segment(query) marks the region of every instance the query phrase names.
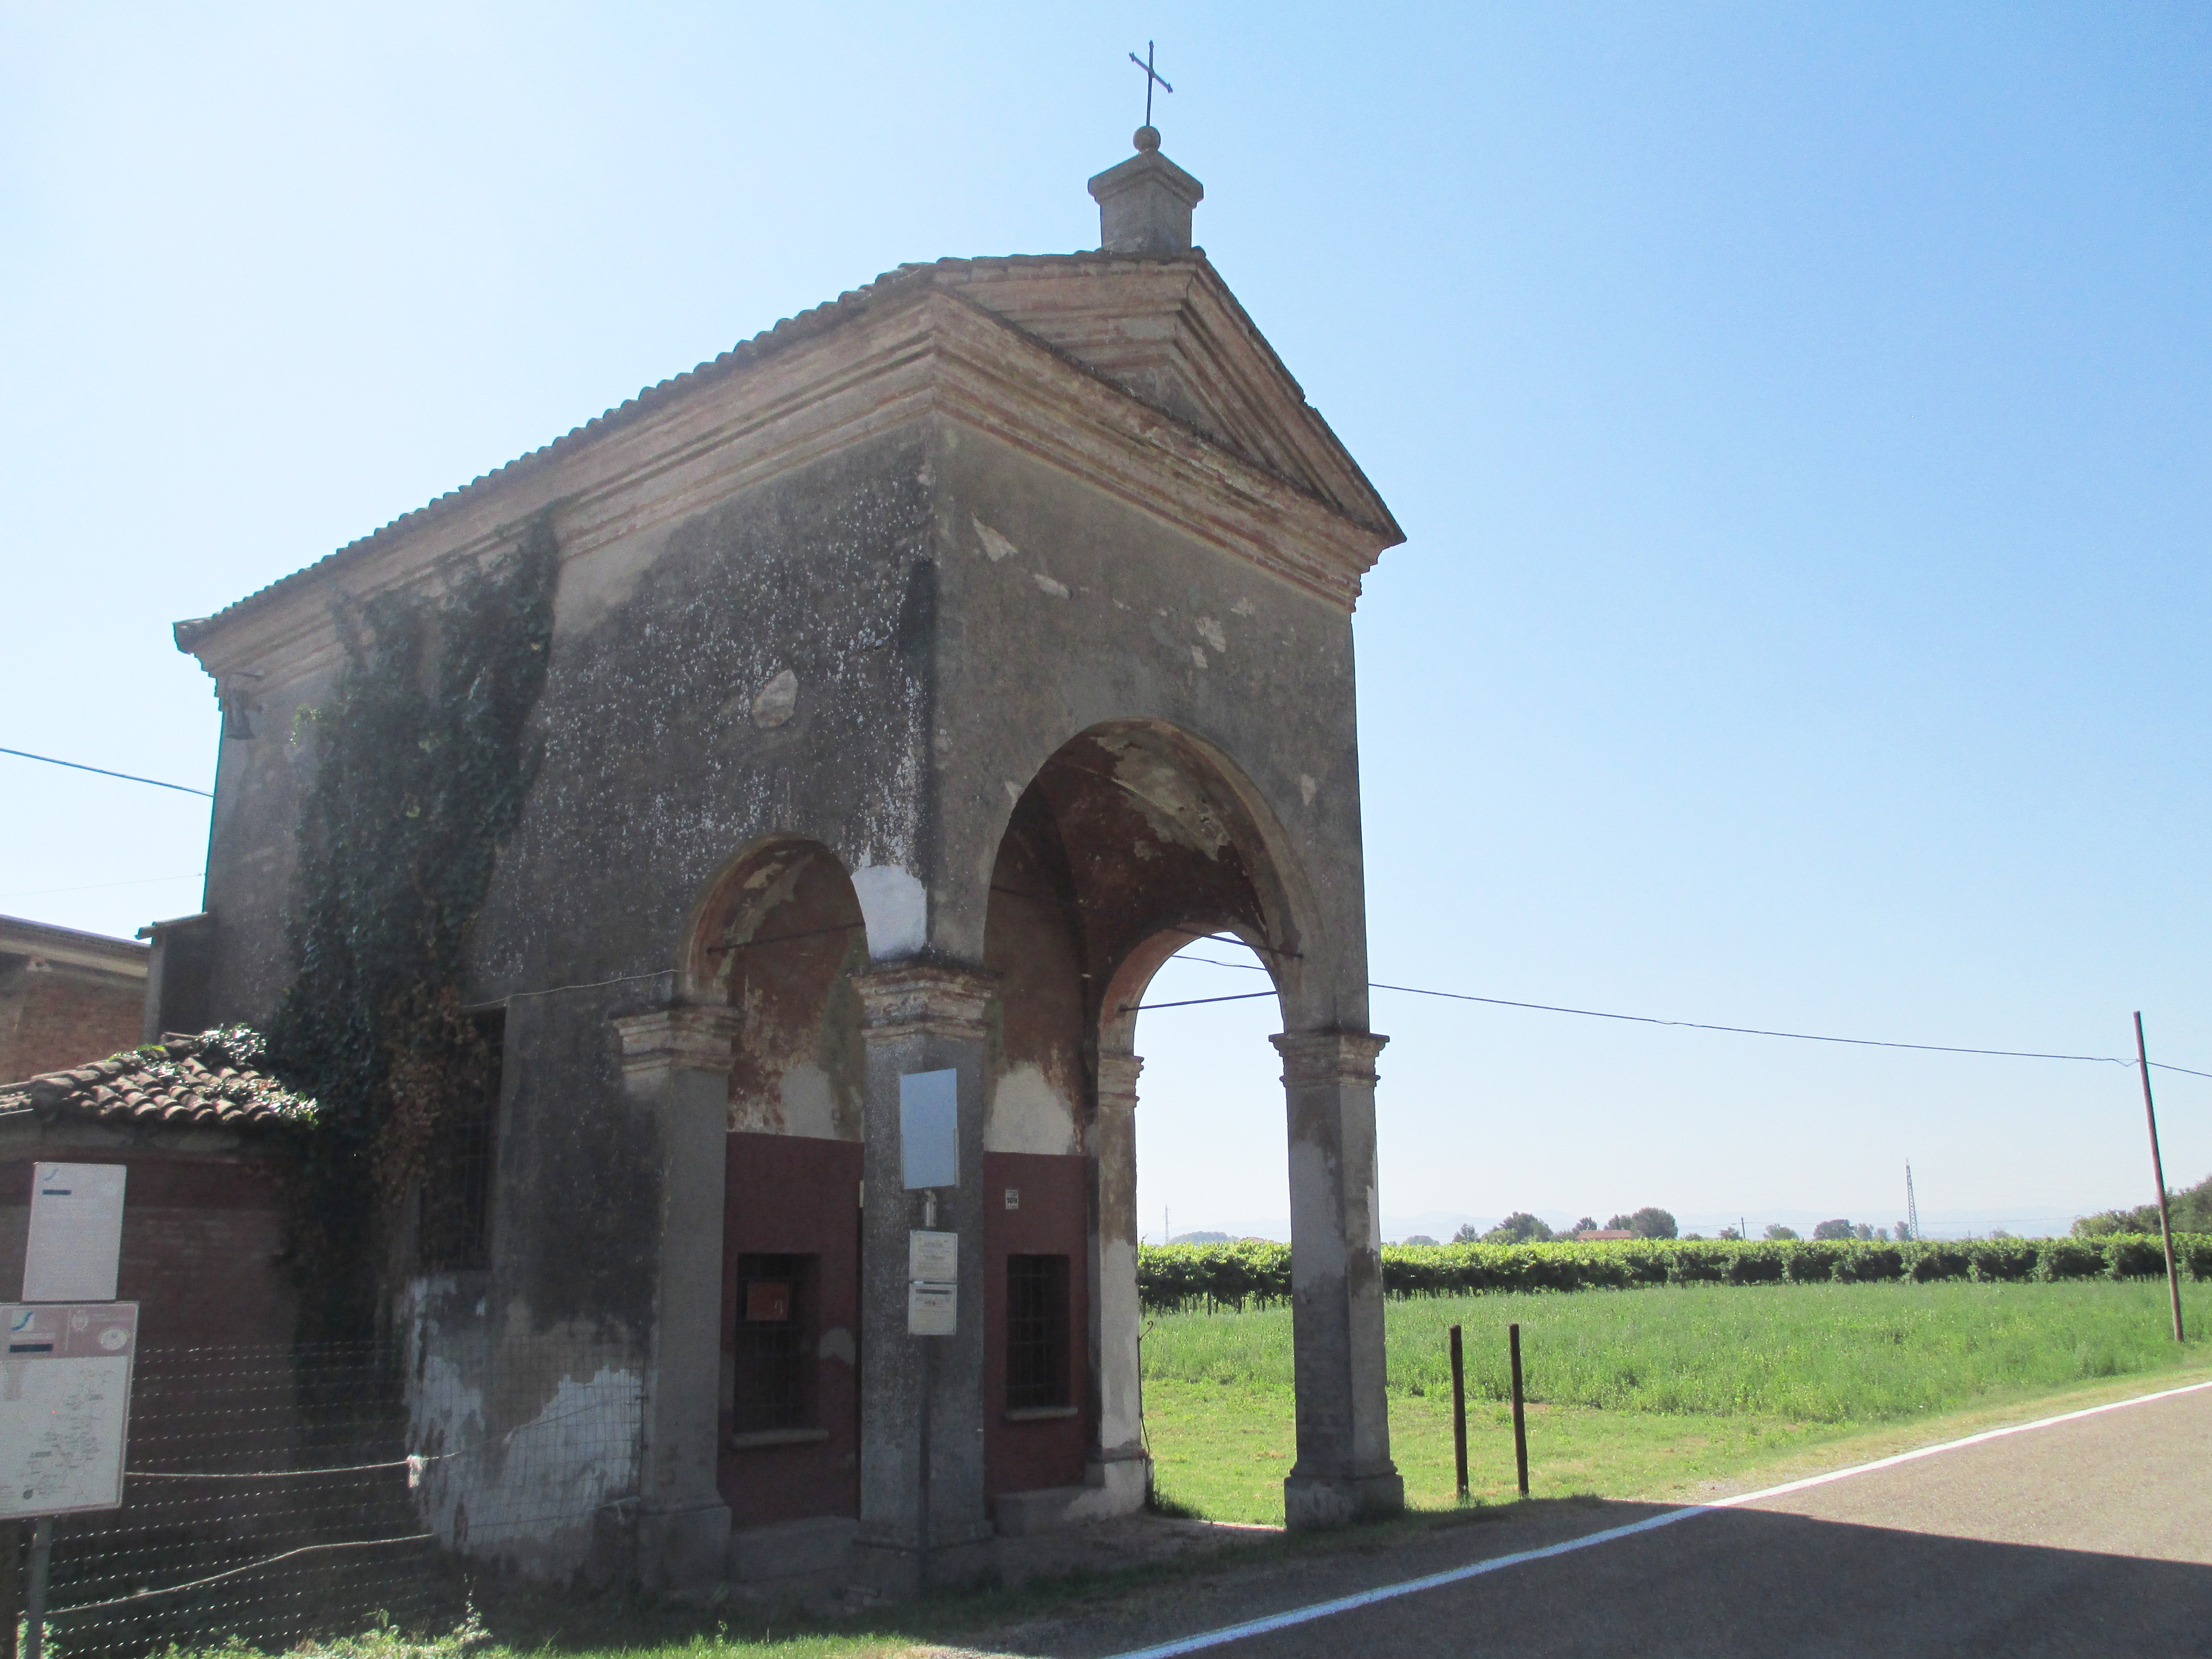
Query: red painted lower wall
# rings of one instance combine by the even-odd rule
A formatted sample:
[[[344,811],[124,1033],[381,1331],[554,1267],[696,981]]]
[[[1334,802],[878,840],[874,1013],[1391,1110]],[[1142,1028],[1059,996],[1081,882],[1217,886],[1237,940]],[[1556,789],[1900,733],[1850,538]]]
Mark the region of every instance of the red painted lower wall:
[[[1081,1157],[988,1152],[984,1158],[987,1268],[985,1389],[987,1492],[991,1495],[1080,1484],[1097,1411],[1088,1363],[1088,1241],[1091,1231],[1089,1160]],[[1008,1255],[1066,1255],[1069,1259],[1068,1373],[1073,1415],[1040,1420],[1007,1421],[1006,1348]],[[1018,1209],[1005,1208],[1006,1190],[1019,1193]]]

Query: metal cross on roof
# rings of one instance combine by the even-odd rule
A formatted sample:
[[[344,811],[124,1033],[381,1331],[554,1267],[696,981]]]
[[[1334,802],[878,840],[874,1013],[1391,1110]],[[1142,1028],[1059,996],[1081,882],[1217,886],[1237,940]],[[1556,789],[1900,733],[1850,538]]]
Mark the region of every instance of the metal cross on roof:
[[[1146,58],[1139,60],[1133,52],[1128,54],[1130,61],[1144,70],[1147,76],[1146,93],[1146,126],[1152,125],[1152,100],[1154,85],[1170,93],[1173,93],[1174,88],[1158,74],[1153,64],[1154,42],[1148,40]]]

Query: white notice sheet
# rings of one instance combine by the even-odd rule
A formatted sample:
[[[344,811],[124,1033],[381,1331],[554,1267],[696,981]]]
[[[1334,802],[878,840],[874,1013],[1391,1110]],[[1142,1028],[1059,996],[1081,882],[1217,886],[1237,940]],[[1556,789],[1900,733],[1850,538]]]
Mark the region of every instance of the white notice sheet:
[[[30,1218],[21,1297],[25,1302],[98,1302],[112,1300],[116,1295],[126,1167],[120,1164],[34,1163]]]

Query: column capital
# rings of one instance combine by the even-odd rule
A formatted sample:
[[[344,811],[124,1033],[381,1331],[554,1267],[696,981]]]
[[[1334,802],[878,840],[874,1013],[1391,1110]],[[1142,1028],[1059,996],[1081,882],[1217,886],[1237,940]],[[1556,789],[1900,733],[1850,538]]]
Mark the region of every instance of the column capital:
[[[1097,1055],[1097,1091],[1100,1108],[1110,1106],[1133,1110],[1137,1103],[1138,1084],[1144,1061],[1139,1055],[1108,1052]]]
[[[887,1041],[912,1036],[928,1036],[980,1042],[987,1036],[986,1012],[997,988],[998,976],[982,969],[914,959],[853,975],[852,982],[861,1000],[864,1033],[869,1041]]]
[[[1375,1061],[1389,1038],[1376,1033],[1338,1030],[1278,1034],[1269,1038],[1283,1059],[1285,1085],[1291,1087],[1337,1082],[1374,1085],[1376,1080]]]
[[[728,1072],[741,1022],[738,1011],[725,1006],[680,1005],[642,1014],[617,1018],[612,1022],[621,1039],[623,1071],[626,1080],[635,1080],[678,1071]]]

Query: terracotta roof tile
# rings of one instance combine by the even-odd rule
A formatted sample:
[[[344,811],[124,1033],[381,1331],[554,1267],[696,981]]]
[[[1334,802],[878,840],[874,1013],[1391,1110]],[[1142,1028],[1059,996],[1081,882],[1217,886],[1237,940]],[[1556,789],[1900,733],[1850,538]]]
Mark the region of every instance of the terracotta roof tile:
[[[246,1056],[258,1054],[258,1036],[236,1029],[175,1037],[89,1064],[0,1087],[0,1113],[30,1109],[45,1122],[65,1117],[119,1125],[216,1125],[244,1129],[266,1128],[312,1118],[314,1103],[289,1091]]]

